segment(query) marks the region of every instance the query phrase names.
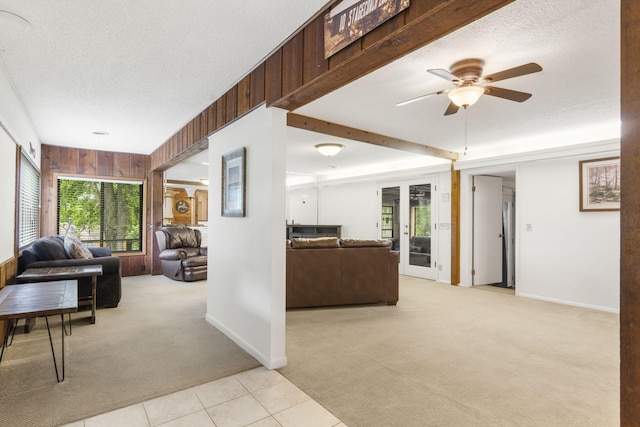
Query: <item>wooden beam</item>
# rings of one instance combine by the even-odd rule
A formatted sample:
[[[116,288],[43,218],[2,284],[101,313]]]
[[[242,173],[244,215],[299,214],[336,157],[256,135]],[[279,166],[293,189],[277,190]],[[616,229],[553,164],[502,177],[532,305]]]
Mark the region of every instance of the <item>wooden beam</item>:
[[[640,180],[640,99],[636,96],[640,88],[640,3],[636,0],[621,0],[621,87],[620,96],[621,118],[621,186],[622,192],[620,218],[620,357],[620,426],[636,426],[640,417],[640,262],[640,234],[638,230],[640,223],[640,192],[636,186]]]
[[[455,161],[458,159],[458,153],[428,146],[396,138],[354,128],[289,112],[287,115],[287,125],[292,127],[342,138],[349,139],[389,148]]]
[[[403,13],[408,22],[397,30],[371,44],[366,43],[367,36],[354,43],[329,59],[329,70],[293,90],[284,90],[280,99],[272,96],[267,98],[267,106],[274,106],[292,111],[361,77],[478,19],[514,1],[515,0],[458,0],[436,1],[418,0],[411,2],[411,6]],[[369,38],[377,38],[375,32],[386,32],[386,26],[392,26],[394,22],[388,21],[388,24],[378,27]],[[350,49],[358,51],[350,55]],[[284,81],[284,87],[291,87]]]
[[[451,270],[450,281],[451,285],[458,285],[460,282],[460,235],[461,227],[460,218],[461,208],[460,203],[461,199],[460,184],[460,178],[461,174],[459,170],[455,170],[452,163],[451,168],[451,240]]]

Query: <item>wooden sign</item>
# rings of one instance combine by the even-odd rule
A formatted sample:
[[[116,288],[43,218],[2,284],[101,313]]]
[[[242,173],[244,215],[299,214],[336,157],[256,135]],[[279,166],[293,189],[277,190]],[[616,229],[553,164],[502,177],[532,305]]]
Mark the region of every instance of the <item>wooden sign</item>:
[[[358,39],[409,6],[409,0],[344,0],[332,9],[329,13],[325,15],[324,27],[325,60],[340,50]]]

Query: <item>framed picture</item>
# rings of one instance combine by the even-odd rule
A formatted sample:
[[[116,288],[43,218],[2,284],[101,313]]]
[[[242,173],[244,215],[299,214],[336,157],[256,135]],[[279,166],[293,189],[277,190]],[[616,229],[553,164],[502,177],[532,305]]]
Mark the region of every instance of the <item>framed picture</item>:
[[[225,217],[245,217],[245,195],[246,191],[245,184],[246,149],[243,147],[226,154],[222,155],[222,205],[221,214]]]
[[[606,158],[582,161],[579,162],[580,191],[580,211],[616,211],[620,209],[620,157]]]

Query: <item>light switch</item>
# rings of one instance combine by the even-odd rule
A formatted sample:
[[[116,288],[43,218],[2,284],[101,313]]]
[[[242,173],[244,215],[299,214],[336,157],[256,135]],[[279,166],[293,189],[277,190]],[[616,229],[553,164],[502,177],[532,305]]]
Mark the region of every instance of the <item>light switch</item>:
[[[532,224],[526,224],[526,231],[530,232],[531,230],[532,232]]]

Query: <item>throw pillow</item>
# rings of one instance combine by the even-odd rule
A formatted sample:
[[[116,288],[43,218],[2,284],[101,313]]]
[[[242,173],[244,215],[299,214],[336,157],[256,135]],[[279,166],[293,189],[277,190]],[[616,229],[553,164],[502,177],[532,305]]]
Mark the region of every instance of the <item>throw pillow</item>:
[[[68,235],[64,239],[64,247],[68,257],[75,259],[92,259],[93,255],[85,245],[76,237]]]

